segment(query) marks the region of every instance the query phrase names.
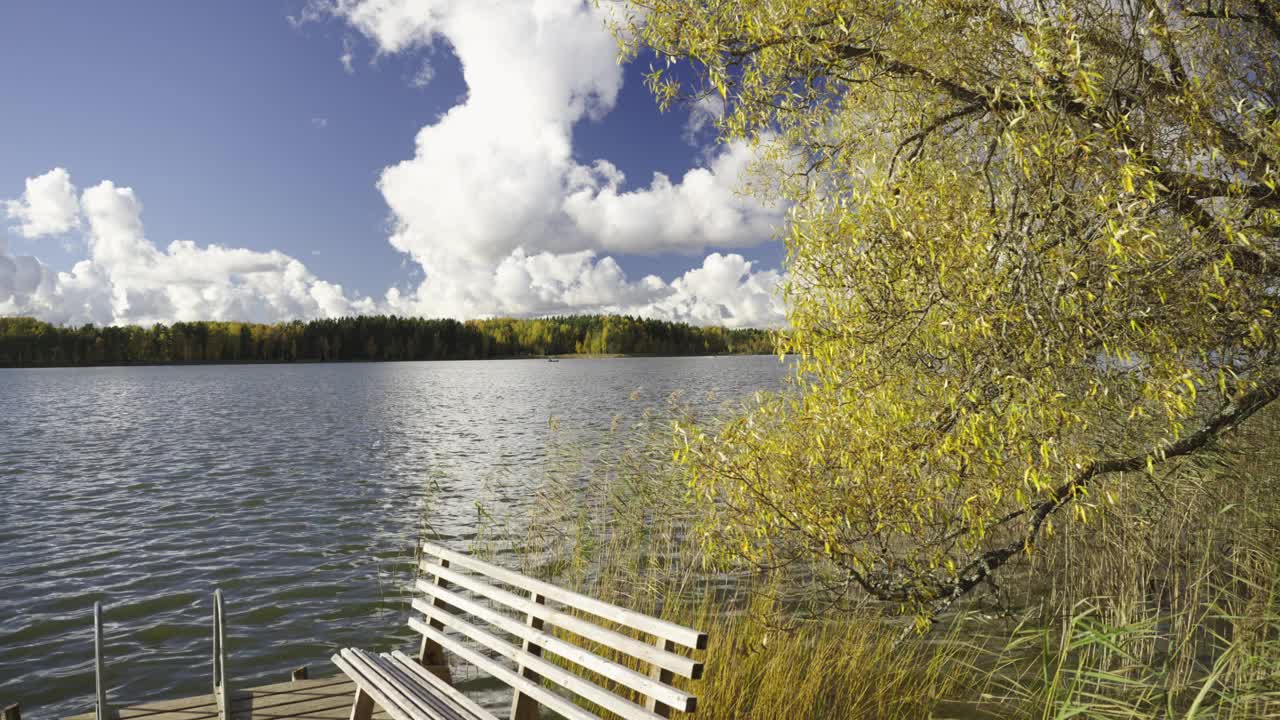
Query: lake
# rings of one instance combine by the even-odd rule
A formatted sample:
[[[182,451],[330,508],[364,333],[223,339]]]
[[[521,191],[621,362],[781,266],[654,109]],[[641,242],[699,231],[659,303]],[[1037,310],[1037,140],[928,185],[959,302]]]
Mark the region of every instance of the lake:
[[[308,663],[316,675],[334,671],[327,659],[339,646],[390,647],[409,642],[404,601],[416,542],[425,519],[445,543],[464,551],[485,506],[519,510],[541,478],[551,433],[570,433],[578,442],[602,441],[615,422],[664,405],[672,391],[707,411],[757,390],[779,388],[787,371],[774,356],[588,359],[350,364],[136,367],[0,370],[0,489],[4,511],[0,529],[0,705],[21,701],[25,716],[45,719],[93,709],[92,604],[99,599],[105,607],[108,672],[113,703],[130,703],[210,692],[210,593],[219,586],[227,596],[231,678],[241,687],[285,681],[291,668]]]

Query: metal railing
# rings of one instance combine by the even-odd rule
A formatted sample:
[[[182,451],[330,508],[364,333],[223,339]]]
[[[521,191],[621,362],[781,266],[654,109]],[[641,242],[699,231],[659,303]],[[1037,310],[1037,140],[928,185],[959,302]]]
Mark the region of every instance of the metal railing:
[[[227,676],[227,650],[224,602],[221,590],[216,588],[213,595],[212,674],[212,689],[220,720],[231,720],[231,694]],[[114,714],[107,695],[107,679],[105,669],[105,646],[103,626],[103,610],[101,602],[95,602],[93,612],[94,639],[95,707],[95,720],[113,720]],[[4,720],[20,720],[20,711],[16,705],[5,709]],[[305,668],[295,672],[305,677]]]

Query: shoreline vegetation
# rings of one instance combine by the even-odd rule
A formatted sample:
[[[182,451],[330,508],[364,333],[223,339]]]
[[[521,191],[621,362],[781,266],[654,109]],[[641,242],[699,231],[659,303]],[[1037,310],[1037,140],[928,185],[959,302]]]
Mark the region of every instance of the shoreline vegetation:
[[[976,720],[1002,718],[1241,719],[1280,715],[1280,449],[1271,441],[1280,425],[1280,413],[1273,407],[1207,457],[1186,461],[1144,484],[1107,483],[1116,501],[1100,506],[1094,533],[1056,533],[1011,566],[1005,580],[954,604],[928,632],[914,632],[909,609],[863,596],[842,598],[840,611],[809,591],[818,568],[797,564],[765,571],[738,563],[723,564],[706,555],[697,504],[690,499],[685,470],[672,460],[670,426],[686,407],[645,407],[640,421],[616,428],[604,442],[588,445],[552,427],[547,464],[530,513],[504,513],[499,502],[489,507],[468,551],[492,558],[503,556],[525,573],[665,619],[706,630],[710,637],[704,678],[686,687],[699,696],[699,718],[946,718]],[[433,539],[430,515],[424,517],[424,539]]]
[[[714,101],[717,141],[754,151],[745,190],[762,201],[787,204],[784,299],[788,326],[777,351],[796,356],[790,392],[759,394],[719,422],[674,419],[654,454],[637,446],[626,463],[653,456],[649,471],[606,470],[599,481],[606,503],[577,536],[549,526],[527,562],[675,614],[698,618],[713,638],[699,699],[703,718],[1215,718],[1280,718],[1280,164],[1280,2],[874,2],[629,0],[611,24],[625,61],[664,58],[644,79],[662,109]]]
[[[271,324],[212,321],[181,322],[148,326],[60,326],[26,317],[0,317],[0,367],[54,367],[361,362],[543,358],[773,354],[773,333],[767,330],[707,327],[618,315],[573,315],[530,319],[500,318],[464,321],[386,316],[362,316]]]

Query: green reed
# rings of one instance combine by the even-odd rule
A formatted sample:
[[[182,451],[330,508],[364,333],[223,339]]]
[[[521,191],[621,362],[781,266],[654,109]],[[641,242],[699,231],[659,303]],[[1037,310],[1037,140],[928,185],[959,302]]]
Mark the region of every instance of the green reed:
[[[546,471],[532,508],[504,518],[493,514],[474,551],[514,550],[525,572],[710,633],[705,678],[688,685],[699,698],[699,718],[944,718],[1246,718],[1280,716],[1280,447],[1280,412],[1270,412],[1219,452],[1179,464],[1159,476],[1129,475],[1107,486],[1114,503],[1098,504],[1101,521],[1075,533],[1069,525],[989,589],[969,600],[925,637],[902,631],[909,623],[881,605],[855,600],[830,613],[808,593],[794,591],[807,581],[802,573],[754,574],[709,566],[700,552],[683,476],[671,461],[667,420],[682,408],[674,406],[646,411],[636,423],[619,423],[604,440],[581,443],[553,425]]]

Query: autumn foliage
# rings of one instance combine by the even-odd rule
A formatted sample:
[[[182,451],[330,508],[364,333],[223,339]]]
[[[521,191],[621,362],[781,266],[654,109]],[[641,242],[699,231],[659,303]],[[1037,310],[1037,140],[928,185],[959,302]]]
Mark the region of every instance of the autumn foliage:
[[[719,557],[770,568],[800,562],[821,568],[833,598],[862,590],[930,617],[1017,557],[1030,553],[1056,522],[1089,520],[1114,486],[1203,451],[1280,394],[1276,314],[1280,289],[1280,6],[1270,0],[1190,2],[1171,0],[918,0],[910,3],[863,0],[631,0],[616,27],[625,51],[655,57],[649,83],[663,105],[687,99],[723,108],[721,135],[755,143],[760,160],[749,190],[790,202],[788,284],[790,332],[779,349],[800,356],[794,393],[769,397],[718,429],[683,427],[680,455],[705,510],[704,538]]]

